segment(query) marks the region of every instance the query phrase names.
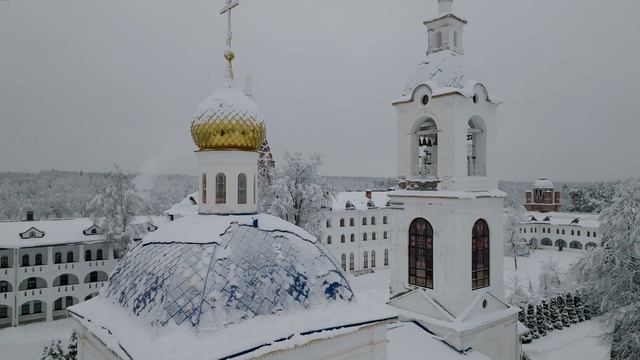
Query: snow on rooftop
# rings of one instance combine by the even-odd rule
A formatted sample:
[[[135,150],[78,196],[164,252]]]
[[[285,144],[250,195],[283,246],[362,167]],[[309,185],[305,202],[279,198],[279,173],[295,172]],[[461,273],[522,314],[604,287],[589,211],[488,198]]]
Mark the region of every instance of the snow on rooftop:
[[[461,354],[443,342],[437,339],[431,334],[412,322],[404,322],[392,324],[388,326],[388,337],[389,341],[387,349],[388,359],[393,360],[397,359],[408,360],[413,360],[424,359],[426,353],[429,359],[446,360],[491,360],[477,351],[470,351],[465,354]]]
[[[388,192],[374,191],[371,192],[371,199],[368,199],[365,191],[351,191],[347,192],[341,192],[336,194],[332,202],[332,211],[342,211],[347,209],[347,203],[353,205],[353,210],[366,210],[373,207],[376,208],[383,208],[388,207],[389,198],[388,196]]]
[[[424,61],[420,63],[405,87],[402,97],[395,102],[399,102],[410,101],[416,88],[422,85],[426,85],[432,90],[432,96],[436,96],[454,92],[456,92],[466,97],[471,98],[474,94],[474,87],[480,83],[475,76],[473,70],[465,56],[452,51],[447,50],[433,53],[428,55]],[[489,101],[496,103],[500,103],[500,101],[489,95]]]
[[[327,250],[308,233],[278,218],[262,214],[250,216],[194,215],[181,218],[148,235],[119,262],[106,287],[97,299],[71,308],[77,319],[87,326],[93,326],[96,333],[113,351],[124,348],[136,359],[176,359],[219,358],[266,344],[272,349],[277,346],[292,346],[277,340],[294,335],[296,341],[310,341],[313,337],[301,336],[306,332],[370,321],[380,321],[394,316],[391,311],[383,307],[356,300],[347,277]]]
[[[599,215],[595,214],[572,213],[562,212],[525,212],[522,216],[522,222],[527,223],[538,224],[536,223],[555,225],[563,225],[568,226],[570,225],[595,229],[600,227]]]
[[[196,192],[189,195],[183,199],[179,202],[175,204],[169,209],[163,212],[166,215],[171,215],[181,217],[185,216],[194,215],[198,213],[198,206],[199,192]]]
[[[56,245],[105,241],[101,234],[86,234],[82,233],[94,225],[90,218],[77,218],[75,219],[60,219],[37,221],[14,221],[0,222],[0,248],[24,248]],[[163,224],[167,221],[165,217],[157,216],[139,216],[134,219],[134,224],[141,224],[150,223],[157,226]],[[24,234],[24,239],[20,234]]]
[[[555,187],[553,183],[548,179],[539,179],[535,182],[534,183],[533,188],[536,189],[555,189]]]

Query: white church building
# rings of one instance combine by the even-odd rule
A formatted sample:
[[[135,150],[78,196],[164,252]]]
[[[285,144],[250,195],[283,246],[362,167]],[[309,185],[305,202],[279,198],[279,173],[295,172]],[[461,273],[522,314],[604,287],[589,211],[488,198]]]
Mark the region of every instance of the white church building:
[[[504,303],[502,240],[502,204],[505,194],[498,190],[496,180],[490,178],[498,101],[472,76],[463,55],[462,31],[466,21],[452,14],[452,0],[439,0],[440,16],[426,22],[430,49],[395,106],[398,111],[398,189],[378,198],[377,194],[335,199],[336,213],[329,215],[325,230],[332,239],[317,239],[297,226],[257,211],[256,184],[258,152],[266,130],[257,105],[235,87],[232,63],[235,56],[231,49],[231,13],[239,1],[229,0],[222,12],[229,18],[226,82],[196,110],[190,124],[200,171],[198,199],[187,199],[168,213],[175,219],[144,238],[121,259],[98,297],[67,309],[79,327],[79,360],[260,359],[357,360],[411,359],[417,356],[442,360],[517,360],[520,355],[517,310]],[[351,287],[350,260],[342,260],[341,244],[352,246],[351,234],[368,237],[360,243],[362,269],[371,267],[371,252],[378,254],[388,246],[391,300],[384,305]]]

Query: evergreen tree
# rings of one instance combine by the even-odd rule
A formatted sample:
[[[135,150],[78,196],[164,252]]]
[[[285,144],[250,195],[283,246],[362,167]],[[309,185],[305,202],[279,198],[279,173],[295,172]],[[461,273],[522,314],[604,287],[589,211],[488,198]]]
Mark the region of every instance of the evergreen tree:
[[[527,330],[522,336],[522,338],[521,340],[522,344],[528,344],[532,343],[533,339],[531,334],[532,334],[531,330]]]
[[[574,305],[578,321],[581,322],[585,321],[584,312],[584,308],[581,294],[577,291],[574,296]]]
[[[537,339],[540,337],[538,332],[537,325],[537,320],[535,314],[535,309],[533,305],[529,303],[527,311],[526,326],[531,330],[531,334],[533,339]]]
[[[67,347],[67,352],[65,358],[65,360],[77,360],[78,341],[78,337],[77,332],[74,328],[70,337],[68,346]]]
[[[53,340],[49,345],[44,348],[42,355],[41,360],[65,360],[65,353],[62,344],[60,340]]]
[[[520,309],[518,313],[518,321],[523,324],[525,323],[525,311],[523,307],[521,306],[519,306],[519,310]]]
[[[544,316],[545,320],[545,324],[547,332],[550,332],[554,330],[554,328],[553,324],[551,320],[551,314],[549,302],[543,299],[542,304],[542,309]]]
[[[562,321],[561,321],[559,309],[557,301],[554,297],[550,301],[550,320],[554,328],[554,329],[559,330],[563,329]]]
[[[546,320],[544,316],[543,310],[541,305],[537,305],[536,308],[536,322],[538,333],[543,337],[547,335],[547,331]]]
[[[555,299],[557,299],[558,307],[560,315],[560,319],[562,323],[563,327],[569,327],[571,326],[571,322],[569,316],[566,305],[566,301],[564,297],[560,295]]]
[[[575,310],[575,306],[573,297],[570,292],[565,295],[565,299],[567,311],[569,317],[569,321],[573,324],[575,324],[579,322],[577,316],[577,314]]]
[[[591,320],[592,316],[591,308],[590,308],[589,304],[585,302],[583,306],[584,312],[584,316],[585,320]]]

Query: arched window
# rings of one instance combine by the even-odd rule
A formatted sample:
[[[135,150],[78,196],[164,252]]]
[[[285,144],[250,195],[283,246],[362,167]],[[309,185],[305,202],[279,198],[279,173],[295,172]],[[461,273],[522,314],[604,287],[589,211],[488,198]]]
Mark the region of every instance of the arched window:
[[[545,238],[543,240],[542,238],[541,244],[544,246],[553,246],[553,243],[551,239]]]
[[[367,232],[363,233],[363,241],[367,241],[367,233],[365,233]]]
[[[60,286],[65,286],[69,285],[69,276],[66,274],[64,274],[60,276]]]
[[[216,204],[226,204],[226,177],[224,174],[220,173],[216,176]]]
[[[415,128],[415,140],[412,140],[411,160],[412,174],[419,177],[438,178],[438,129],[434,119],[429,118],[420,122]]]
[[[345,243],[346,242],[346,238],[344,234],[342,234],[341,237],[341,243]]]
[[[8,282],[4,281],[1,281],[0,284],[0,293],[4,293],[8,292],[9,285]]]
[[[27,289],[36,289],[37,287],[37,279],[33,277],[27,280]]]
[[[411,223],[409,230],[409,284],[433,289],[433,229],[430,223],[426,219],[418,218]]]
[[[350,236],[350,240],[351,242],[355,242],[355,234],[351,234]]]
[[[487,287],[490,285],[490,237],[488,224],[482,219],[476,222],[472,231],[472,289],[474,290]]]
[[[56,252],[54,255],[54,263],[57,264],[63,263],[62,262],[62,254],[60,252]]]
[[[578,249],[582,250],[583,248],[582,244],[580,242],[576,241],[572,241],[569,245],[571,249]]]
[[[6,256],[2,256],[0,259],[0,268],[7,268],[9,267],[8,262],[8,257]]]
[[[374,268],[376,267],[376,262],[375,251],[372,250],[371,253],[371,267]]]
[[[363,217],[362,221],[362,225],[365,226],[367,225],[367,218],[365,217]]]
[[[383,233],[383,239],[386,239],[384,240],[388,239],[388,233],[389,232],[385,231]]]
[[[355,264],[354,258],[354,254],[352,253],[350,253],[349,258],[349,270],[354,270],[354,262]]]
[[[207,179],[206,174],[203,174],[202,177],[202,197],[201,201],[203,204],[207,204]]]
[[[70,263],[74,262],[74,253],[72,251],[68,251],[70,252],[67,252],[67,262]]]
[[[434,48],[436,48],[437,49],[442,47],[442,33],[439,31],[437,31],[434,36]]]
[[[371,225],[376,225],[376,221],[375,217],[372,217],[371,220]]]
[[[35,265],[42,265],[43,263],[43,261],[42,254],[38,254],[40,253],[36,254],[35,259]]]
[[[385,249],[384,252],[384,266],[388,266],[389,264],[389,253],[388,249]]]
[[[346,254],[342,254],[341,257],[341,264],[343,271],[346,271],[347,267],[346,269],[347,263]]]
[[[30,262],[29,255],[26,254],[22,256],[22,266],[30,266]]]
[[[376,236],[377,238],[376,233],[377,232],[373,232],[372,235],[372,240],[376,240]]]
[[[331,236],[327,236],[327,244],[330,245],[332,244],[332,238]]]
[[[555,245],[559,250],[561,250],[567,247],[567,242],[565,240],[559,239],[560,240],[556,240]]]
[[[593,242],[590,242],[586,244],[585,247],[586,250],[593,250],[593,249],[597,248],[597,244]]]
[[[353,226],[351,227],[355,226],[355,222],[354,218],[350,218],[350,226]]]
[[[365,251],[363,257],[363,268],[366,269],[368,268],[368,253],[369,252]]]
[[[340,219],[340,227],[344,227],[345,225],[345,221],[344,219]]]
[[[326,228],[331,228],[331,221],[332,220],[328,219],[326,221]]]
[[[247,202],[247,179],[245,174],[239,174],[238,177],[238,204],[246,204]]]
[[[96,260],[103,260],[103,251],[102,249],[98,249],[96,253]]]
[[[91,250],[86,250],[85,253],[85,261],[92,261],[92,254]]]

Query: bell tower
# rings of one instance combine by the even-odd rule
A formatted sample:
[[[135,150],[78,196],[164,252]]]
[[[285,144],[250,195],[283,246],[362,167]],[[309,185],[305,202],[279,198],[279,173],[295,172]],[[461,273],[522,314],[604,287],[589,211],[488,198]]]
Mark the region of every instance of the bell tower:
[[[503,263],[503,198],[507,195],[498,189],[498,180],[491,178],[496,114],[500,103],[474,73],[463,52],[462,35],[467,21],[453,14],[453,0],[438,0],[439,15],[424,22],[430,38],[426,56],[411,76],[400,98],[393,103],[397,111],[398,176],[395,190],[389,193],[391,206],[397,210],[394,221],[395,261],[392,270],[392,299],[389,304],[397,308],[400,313],[417,321],[460,351],[472,349],[496,360],[517,359],[520,351],[517,330],[517,310],[504,302]]]

